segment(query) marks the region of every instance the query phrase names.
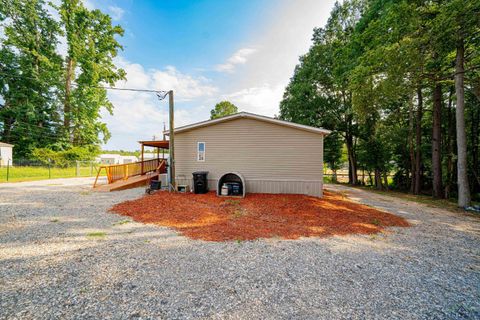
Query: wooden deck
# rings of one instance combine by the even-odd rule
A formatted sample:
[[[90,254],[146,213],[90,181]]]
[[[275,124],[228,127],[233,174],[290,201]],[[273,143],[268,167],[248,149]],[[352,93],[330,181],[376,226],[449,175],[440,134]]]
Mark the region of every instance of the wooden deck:
[[[105,192],[123,190],[136,187],[146,186],[149,180],[153,178],[157,178],[159,175],[167,172],[166,165],[166,161],[163,159],[154,159],[149,160],[125,164],[109,165],[101,166],[97,173],[97,176],[93,185],[93,189],[96,191],[103,191]],[[98,184],[100,174],[103,169],[106,173],[107,183],[102,185]]]
[[[93,189],[94,191],[105,192],[124,190],[126,189],[144,186],[146,187],[147,183],[149,179],[158,177],[160,173],[153,173],[141,175],[130,177],[126,180],[119,180],[109,184],[98,185]]]

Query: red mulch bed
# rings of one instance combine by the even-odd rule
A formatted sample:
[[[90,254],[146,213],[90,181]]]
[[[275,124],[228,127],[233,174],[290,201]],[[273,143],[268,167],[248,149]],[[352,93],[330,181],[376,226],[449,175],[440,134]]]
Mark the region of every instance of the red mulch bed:
[[[171,193],[160,191],[152,195],[147,195],[139,199],[118,204],[111,208],[113,212],[132,217],[136,221],[170,227],[191,238],[211,241],[250,240],[261,238],[281,237],[287,239],[296,239],[300,237],[323,237],[335,235],[360,234],[371,234],[380,232],[387,227],[395,226],[400,227],[406,227],[410,224],[404,219],[395,215],[377,210],[351,201],[339,194],[325,191],[323,199],[301,195],[281,194],[249,194],[243,199],[217,197],[215,193],[211,192],[207,194],[193,194]]]

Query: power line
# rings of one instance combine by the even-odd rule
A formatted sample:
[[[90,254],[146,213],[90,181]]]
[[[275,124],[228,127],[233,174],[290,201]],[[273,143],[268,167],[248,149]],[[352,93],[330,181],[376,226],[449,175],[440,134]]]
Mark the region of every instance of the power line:
[[[62,133],[57,133],[53,131],[35,131],[41,128],[39,128],[31,127],[27,125],[25,125],[15,124],[11,130],[11,134],[20,135],[20,134],[29,133],[32,137],[34,134],[37,138],[37,136],[42,136],[57,139],[64,138],[67,136],[60,134]],[[21,132],[17,132],[16,128],[21,130]]]
[[[22,131],[26,131],[32,134],[41,135],[47,136],[51,138],[66,138],[66,135],[61,132],[64,126],[53,125],[50,127],[45,127],[18,120],[14,120],[16,121],[12,124],[12,133],[20,134],[14,130],[19,127]],[[78,129],[80,128],[74,127],[70,127],[70,129]]]
[[[120,91],[139,92],[151,93],[155,93],[159,99],[160,100],[164,100],[167,95],[170,91],[161,90],[149,89],[127,88],[123,88],[108,86],[99,86],[87,85],[83,85],[81,86],[96,89],[100,89]],[[18,76],[5,73],[0,71],[0,75],[14,79],[17,79],[24,80],[22,79],[39,80],[32,77],[26,76]],[[77,87],[77,88],[81,87],[80,85],[76,83],[72,83],[71,85]]]
[[[17,127],[26,131],[31,135],[43,135],[53,139],[65,138],[65,135],[57,131],[53,131],[48,127],[44,127],[30,123],[21,121],[15,119],[15,122],[12,124],[14,128]],[[72,83],[71,85],[78,88],[85,87],[95,89],[99,89],[119,91],[137,92],[150,93],[154,93],[159,100],[164,100],[170,91],[162,90],[147,89],[129,88],[122,88],[110,86],[88,85],[80,85],[76,83]],[[23,80],[27,79],[37,81],[38,79],[31,77],[23,75],[14,75],[10,74],[0,71],[0,75],[12,79],[16,79]],[[59,128],[58,126],[55,128]],[[73,129],[74,127],[70,128]]]
[[[49,130],[53,129],[64,128],[64,126],[62,125],[58,125],[57,123],[47,122],[46,121],[45,126],[35,124],[27,121],[23,121],[16,119],[15,119],[13,123],[10,124],[13,126],[28,126],[29,128],[31,127],[35,129],[44,130]],[[76,128],[72,126],[68,129],[71,129]]]

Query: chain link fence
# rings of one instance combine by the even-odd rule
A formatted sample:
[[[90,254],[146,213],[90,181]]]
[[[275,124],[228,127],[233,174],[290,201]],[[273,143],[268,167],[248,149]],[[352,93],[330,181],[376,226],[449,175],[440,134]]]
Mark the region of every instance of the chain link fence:
[[[28,181],[59,178],[86,177],[95,176],[99,168],[99,164],[94,161],[69,161],[60,165],[52,163],[25,159],[17,159],[19,160],[8,161],[8,163],[0,166],[0,182],[11,182]]]

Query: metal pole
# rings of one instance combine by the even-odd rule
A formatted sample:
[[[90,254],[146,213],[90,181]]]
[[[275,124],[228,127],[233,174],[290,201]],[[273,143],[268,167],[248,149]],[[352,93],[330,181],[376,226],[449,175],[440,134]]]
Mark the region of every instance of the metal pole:
[[[175,188],[175,171],[174,148],[174,99],[173,90],[169,90],[169,133],[170,137],[169,142],[169,149],[170,171],[170,185],[169,187],[170,191],[173,191],[172,188]]]
[[[9,180],[9,170],[10,164],[10,160],[8,157],[7,162],[7,183]]]
[[[166,126],[164,121],[163,123],[163,141],[167,140],[166,139],[165,130],[166,132]],[[165,148],[162,148],[162,158],[165,159]]]
[[[49,179],[51,179],[51,164],[49,160],[48,165]]]

